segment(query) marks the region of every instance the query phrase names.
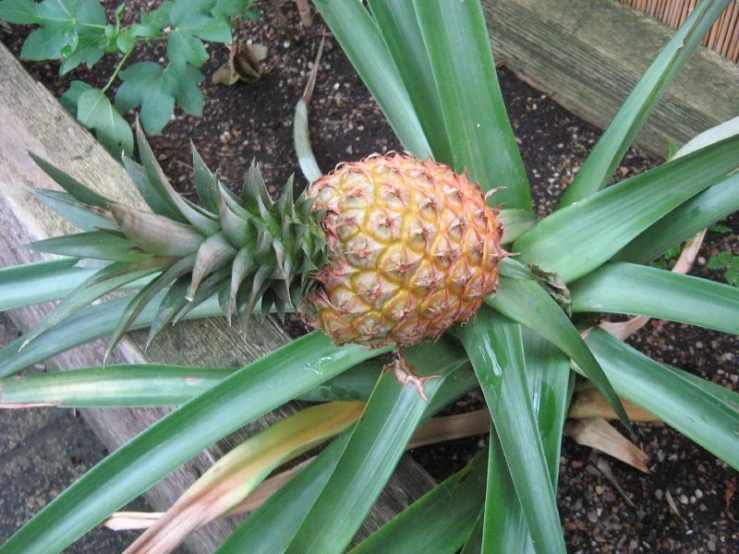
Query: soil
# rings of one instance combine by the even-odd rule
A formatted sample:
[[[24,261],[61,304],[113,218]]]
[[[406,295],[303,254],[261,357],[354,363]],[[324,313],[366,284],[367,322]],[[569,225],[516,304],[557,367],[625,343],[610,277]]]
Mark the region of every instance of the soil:
[[[620,552],[728,553],[739,551],[739,501],[734,494],[738,475],[706,451],[664,425],[637,424],[635,441],[650,457],[648,475],[608,458],[613,477],[611,481],[597,468],[604,456],[565,438],[561,457],[559,503],[569,553]],[[292,2],[282,3],[289,27],[278,26],[270,3],[264,2],[265,13],[258,22],[239,25],[236,34],[238,40],[264,44],[269,50],[261,80],[229,86],[211,84],[212,74],[229,55],[222,45],[208,44],[211,60],[202,68],[208,79],[203,83],[205,110],[202,119],[178,113],[160,136],[151,137],[152,145],[166,172],[181,191],[192,194],[190,139],[210,166],[219,168],[226,182],[237,183],[253,159],[260,161],[266,179],[275,194],[290,175],[296,173],[298,183],[303,183],[292,144],[292,123],[295,104],[303,92],[324,28],[317,16],[313,29],[302,30]],[[551,211],[599,136],[599,131],[558,106],[554,101],[517,79],[511,71],[501,66],[499,76],[535,196],[537,213],[542,216]],[[328,36],[310,111],[311,138],[316,157],[324,171],[341,161],[401,148],[389,126],[333,38]],[[630,342],[659,361],[677,366],[737,391],[737,338],[682,325],[653,320]],[[413,454],[435,478],[442,479],[466,463],[487,438],[476,437],[414,450]],[[60,79],[57,63],[25,63],[27,70],[59,96],[73,78],[102,87],[118,60],[111,56],[90,70],[82,69]],[[705,268],[709,257],[729,248],[736,254],[739,219],[735,213],[726,223],[733,231],[726,234],[710,233],[692,274],[720,280],[722,275]],[[631,149],[616,173],[616,180],[638,174],[662,161],[646,152]],[[0,26],[0,39],[18,55],[27,30],[15,26],[10,32]],[[473,393],[456,407],[462,409],[481,404],[481,398]],[[163,53],[156,48],[140,51],[139,59],[156,59]],[[125,19],[137,19],[135,5],[147,6],[149,2],[130,2]],[[285,325],[292,334],[301,333],[302,325],[291,318]]]

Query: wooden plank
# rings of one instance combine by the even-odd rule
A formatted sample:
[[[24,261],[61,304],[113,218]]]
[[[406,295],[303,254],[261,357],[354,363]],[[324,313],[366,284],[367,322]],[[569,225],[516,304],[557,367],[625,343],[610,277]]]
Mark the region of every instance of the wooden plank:
[[[495,55],[521,78],[547,94],[572,112],[600,128],[606,126],[637,81],[672,35],[672,30],[624,5],[610,0],[483,0]],[[679,74],[655,109],[637,140],[640,145],[664,157],[670,139],[682,144],[705,129],[739,115],[739,66],[709,50],[699,47],[682,68]]]
[[[49,92],[28,75],[5,47],[0,44],[0,231],[0,267],[37,260],[42,257],[23,248],[22,244],[60,234],[68,229],[61,220],[36,201],[28,191],[28,187],[58,188],[31,160],[26,151],[33,151],[105,195],[130,204],[141,203],[127,174],[72,117],[67,114]],[[163,335],[144,356],[141,346],[145,337],[143,333],[135,333],[123,340],[114,354],[113,362],[164,361],[171,363],[226,365],[244,365],[290,340],[276,321],[265,319],[251,327],[248,339],[234,328],[228,328],[221,319],[181,324]],[[156,511],[165,509],[234,442],[294,412],[299,406],[294,404],[276,411],[249,426],[229,442],[224,441],[177,470],[149,491],[147,498]],[[406,455],[362,531],[365,535],[430,488],[435,482]],[[104,410],[84,410],[85,416],[110,450],[114,450],[164,415],[165,409],[126,409]],[[211,553],[235,526],[236,520],[221,520],[198,532],[187,544],[192,553]],[[61,354],[53,362],[61,368],[73,368],[100,364],[104,350],[104,341],[98,342]],[[34,327],[48,312],[51,307],[44,305],[16,310],[10,315],[22,331]]]

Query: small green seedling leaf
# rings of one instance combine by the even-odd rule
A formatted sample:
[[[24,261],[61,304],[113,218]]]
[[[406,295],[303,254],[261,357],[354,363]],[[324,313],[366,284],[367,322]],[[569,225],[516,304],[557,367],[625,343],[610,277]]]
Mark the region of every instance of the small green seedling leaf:
[[[724,278],[729,285],[736,286],[739,284],[739,256],[733,255],[731,251],[725,250],[709,258],[706,266],[708,269],[719,270],[725,269]]]
[[[732,232],[732,231],[731,227],[721,224],[715,224],[709,228],[709,231],[714,233],[723,234],[727,234]]]
[[[0,20],[13,24],[33,24],[38,23],[37,9],[38,5],[31,0],[2,0],[0,3]]]
[[[157,63],[151,62],[140,62],[131,66],[119,75],[123,83],[119,88],[115,97],[115,106],[123,112],[141,106],[141,121],[147,133],[154,134],[158,133],[166,126],[173,114],[175,105],[175,99],[173,93],[176,84],[169,73]]]
[[[41,61],[51,59],[58,59],[62,58],[64,49],[73,44],[75,38],[74,27],[69,25],[60,24],[41,27],[32,32],[25,41],[21,50],[21,58],[33,61]]]
[[[203,81],[203,75],[199,70],[188,64],[180,68],[172,66],[165,68],[155,62],[138,62],[121,73],[122,84],[116,93],[115,100],[116,108],[123,112],[141,106],[141,121],[147,133],[154,134],[159,133],[169,121],[173,114],[176,102],[185,112],[200,117],[203,113],[203,95],[198,84]]]
[[[95,40],[93,41],[85,41],[89,43],[81,48],[78,47],[71,55],[69,55],[60,66],[60,74],[65,75],[83,63],[90,67],[94,66],[102,57],[105,53],[106,41]]]
[[[115,39],[115,43],[117,48],[121,53],[126,54],[133,50],[136,40],[136,36],[131,28],[123,31],[116,35]]]
[[[232,42],[229,20],[224,16],[214,16],[210,11],[213,1],[204,0],[177,1],[172,8],[169,15],[170,22],[178,31],[190,33],[206,41],[228,43]]]
[[[201,67],[208,59],[208,54],[201,40],[189,33],[175,29],[170,33],[167,45],[167,55],[170,63],[175,66],[183,67],[188,63],[197,68]]]
[[[37,4],[15,0],[10,2],[4,2],[0,9],[0,19],[5,19],[2,12],[7,12],[9,22],[37,23],[41,26],[30,34],[24,43],[21,53],[22,58],[38,61],[49,59],[64,59],[60,69],[60,74],[65,74],[82,63],[86,63],[91,66],[98,62],[104,53],[107,45],[107,39],[105,31],[107,21],[104,9],[98,0],[73,1],[69,0],[48,0]]]
[[[131,156],[133,150],[133,134],[128,123],[112,105],[103,92],[99,89],[91,88],[80,95],[77,101],[77,118],[79,122],[89,129],[94,130],[98,139],[117,159],[122,151]]]
[[[209,56],[201,40],[225,43],[232,43],[231,26],[229,18],[224,16],[218,17],[214,16],[208,11],[213,2],[194,1],[188,2],[181,1],[174,4],[169,14],[169,21],[172,27],[167,44],[167,55],[171,64],[180,69],[184,68],[188,63],[196,68],[200,67],[208,60]]]
[[[723,269],[729,266],[731,262],[733,257],[731,252],[727,251],[722,251],[709,259],[707,265],[707,269]]]
[[[725,278],[728,284],[735,286],[739,285],[739,256],[735,256],[727,269],[725,273]]]
[[[107,30],[108,25],[104,8],[98,0],[84,0],[71,15],[73,16],[72,23],[77,36],[75,45],[69,52],[63,51],[64,61],[60,68],[60,74],[64,75],[84,62],[88,67],[92,67],[101,59],[110,43],[110,36]]]
[[[173,92],[176,102],[182,110],[191,115],[199,117],[202,116],[204,100],[199,84],[205,79],[200,70],[190,65],[187,65],[181,68],[171,67],[167,69],[172,72],[175,82],[175,86]]]
[[[60,102],[67,111],[76,116],[79,97],[85,92],[93,89],[93,87],[82,81],[75,80],[70,83],[69,88],[64,93],[60,99]]]

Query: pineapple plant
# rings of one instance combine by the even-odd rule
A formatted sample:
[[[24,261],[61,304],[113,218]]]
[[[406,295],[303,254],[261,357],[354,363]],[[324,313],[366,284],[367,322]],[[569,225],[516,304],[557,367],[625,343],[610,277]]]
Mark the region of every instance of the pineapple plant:
[[[594,313],[620,313],[660,318],[739,335],[739,295],[732,287],[647,266],[649,260],[739,208],[739,122],[733,120],[698,137],[662,166],[607,187],[615,166],[678,69],[729,2],[721,0],[703,2],[665,48],[614,119],[554,213],[538,221],[533,214],[527,179],[497,82],[480,3],[437,0],[355,2],[316,0],[316,5],[410,154],[379,155],[341,165],[326,176],[307,171],[311,186],[294,201],[290,182],[277,202],[270,199],[256,166],[249,172],[240,195],[234,194],[193,154],[200,206],[175,195],[139,130],[140,165],[129,159],[123,161],[152,212],[140,212],[112,202],[42,160],[37,161],[65,190],[36,193],[85,232],[37,243],[34,248],[66,257],[43,268],[68,283],[76,278],[68,268],[80,258],[102,260],[102,268],[84,279],[39,327],[0,353],[2,402],[97,406],[140,401],[182,405],[87,473],[0,547],[0,552],[58,552],[215,440],[297,397],[323,402],[258,433],[224,457],[137,539],[128,552],[168,552],[200,525],[246,505],[251,514],[217,552],[344,553],[408,444],[432,423],[434,414],[473,388],[483,391],[490,441],[470,463],[386,524],[351,552],[529,552],[561,554],[565,549],[555,498],[561,441],[576,379],[587,378],[610,405],[611,416],[630,424],[623,397],[689,437],[732,467],[739,468],[737,393],[645,357],[620,340],[634,327],[600,323]],[[171,321],[221,312],[246,324],[252,310],[284,312],[295,309],[318,330],[244,367],[211,375],[209,385],[169,397],[167,387],[190,383],[192,368],[150,366],[89,368],[14,379],[8,375],[70,345],[93,308],[115,318],[86,335],[112,333],[111,347],[134,322],[150,324],[150,342]],[[267,480],[272,496],[253,502],[254,492],[277,467],[334,436],[333,442],[315,458]],[[134,295],[85,308],[87,304],[125,286],[138,290]],[[385,373],[371,359],[399,348],[403,351]],[[4,271],[0,281],[9,285],[24,272]],[[299,158],[306,158],[306,145],[298,142]]]
[[[192,150],[200,199],[212,209],[195,206],[176,193],[159,166],[138,124],[137,137],[144,164],[123,158],[126,167],[152,211],[147,213],[107,200],[38,157],[36,161],[65,189],[65,193],[37,191],[38,197],[52,207],[73,205],[89,216],[105,220],[86,236],[53,238],[30,245],[37,251],[68,256],[80,254],[79,240],[89,244],[98,239],[106,243],[93,255],[110,263],[86,281],[24,341],[28,344],[74,312],[81,296],[91,302],[124,283],[157,273],[129,302],[108,346],[109,353],[152,298],[167,288],[170,292],[160,301],[155,324],[150,328],[149,343],[170,321],[176,321],[215,293],[229,321],[235,316],[245,325],[257,304],[266,315],[273,306],[280,315],[298,309],[308,325],[321,330],[338,345],[353,343],[375,348],[397,345],[397,368],[405,384],[413,384],[425,399],[421,385],[399,349],[439,338],[456,322],[467,322],[497,286],[499,261],[506,254],[499,245],[504,232],[494,210],[488,206],[479,187],[444,164],[400,154],[376,155],[358,162],[340,164],[334,171],[313,181],[299,198],[294,201],[292,178],[284,187],[279,200],[272,201],[258,167],[253,163],[244,180],[241,197],[231,192]]]

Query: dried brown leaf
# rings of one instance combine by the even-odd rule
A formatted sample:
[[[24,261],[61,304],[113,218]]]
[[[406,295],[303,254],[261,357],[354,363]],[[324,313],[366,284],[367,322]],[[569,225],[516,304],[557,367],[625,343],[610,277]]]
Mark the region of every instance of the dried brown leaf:
[[[488,432],[490,425],[490,416],[486,409],[455,416],[433,418],[419,427],[406,448],[411,448]],[[223,515],[233,515],[251,512],[258,508],[309,464],[315,461],[315,456],[305,460],[299,464],[264,481],[247,497]],[[112,515],[103,525],[114,530],[148,529],[164,516],[164,513],[124,512],[119,512]]]
[[[618,416],[613,409],[606,398],[594,387],[589,386],[575,392],[568,415],[569,418],[578,419],[595,418],[618,419]],[[622,398],[621,401],[628,416],[631,421],[639,421],[646,422],[661,421],[657,417],[635,404],[627,400]]]
[[[228,46],[230,53],[228,62],[222,65],[213,75],[212,80],[213,84],[233,85],[239,81],[252,82],[261,78],[264,73],[262,66],[262,62],[266,59],[268,52],[268,48],[260,44],[237,43]]]
[[[565,427],[565,434],[581,445],[588,446],[594,448],[636,468],[643,472],[649,472],[645,464],[649,457],[639,448],[620,433],[603,418],[593,418],[568,422]]]
[[[412,448],[489,432],[491,417],[486,408],[478,411],[458,415],[434,418],[420,425],[414,434],[407,448]]]

